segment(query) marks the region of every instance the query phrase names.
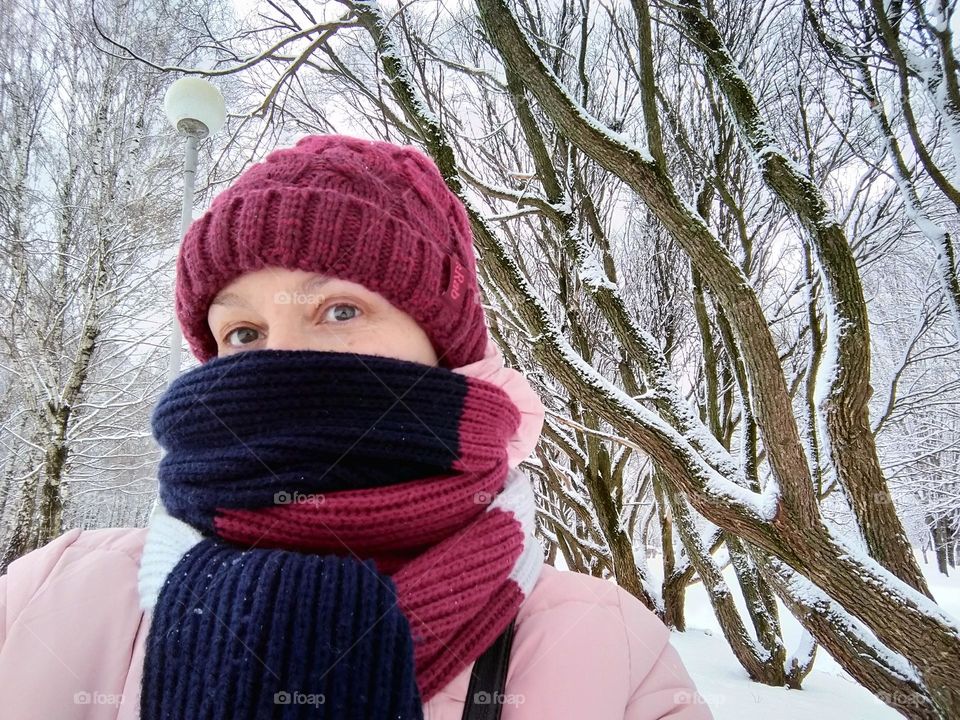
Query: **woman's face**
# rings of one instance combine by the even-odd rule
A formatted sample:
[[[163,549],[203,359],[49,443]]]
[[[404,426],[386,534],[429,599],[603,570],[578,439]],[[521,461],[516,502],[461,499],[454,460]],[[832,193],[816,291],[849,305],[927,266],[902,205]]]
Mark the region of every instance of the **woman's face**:
[[[438,359],[427,336],[414,320],[379,294],[356,283],[309,272],[269,267],[242,275],[224,288],[214,299],[207,316],[208,324],[217,343],[219,357],[248,350],[269,349],[335,351],[377,355],[437,366]]]

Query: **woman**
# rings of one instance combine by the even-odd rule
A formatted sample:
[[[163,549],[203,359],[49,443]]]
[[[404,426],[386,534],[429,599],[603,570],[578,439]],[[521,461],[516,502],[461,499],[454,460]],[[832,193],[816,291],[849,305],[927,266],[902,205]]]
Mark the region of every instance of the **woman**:
[[[612,582],[547,567],[533,534],[534,499],[530,481],[517,468],[537,443],[544,409],[522,375],[505,367],[485,328],[467,215],[430,160],[413,148],[340,136],[315,136],[274,152],[235,181],[191,227],[182,245],[177,267],[176,306],[183,333],[201,364],[172,383],[153,414],[153,431],[165,452],[158,471],[160,500],[147,529],[73,530],[14,562],[0,582],[0,688],[5,718],[453,718],[493,707],[507,720],[558,718],[701,720],[710,716],[657,617]],[[486,687],[484,679],[507,661],[505,682]]]

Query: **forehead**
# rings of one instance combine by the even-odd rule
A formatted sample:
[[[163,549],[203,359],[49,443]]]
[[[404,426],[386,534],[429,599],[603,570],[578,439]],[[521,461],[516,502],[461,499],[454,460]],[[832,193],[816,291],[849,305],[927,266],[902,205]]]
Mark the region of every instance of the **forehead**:
[[[264,292],[280,288],[311,289],[323,283],[328,278],[317,273],[269,267],[240,275],[220,290],[211,302],[211,309],[216,306],[237,307],[251,307],[251,300],[256,298]]]
[[[219,291],[212,301],[210,306],[250,306],[253,301],[259,300],[264,293],[276,292],[280,290],[316,294],[329,283],[336,283],[338,290],[347,287],[352,291],[371,296],[378,297],[377,293],[358,283],[322,273],[274,267],[268,267],[245,273],[236,278]]]

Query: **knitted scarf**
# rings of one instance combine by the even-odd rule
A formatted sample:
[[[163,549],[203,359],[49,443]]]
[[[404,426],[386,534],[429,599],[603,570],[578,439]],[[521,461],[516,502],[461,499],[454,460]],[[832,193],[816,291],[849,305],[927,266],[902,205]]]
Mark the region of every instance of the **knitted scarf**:
[[[537,578],[543,555],[532,534],[534,507],[530,481],[507,465],[506,446],[519,421],[519,412],[498,386],[444,368],[376,356],[333,352],[264,350],[214,359],[175,380],[155,408],[152,429],[165,453],[159,467],[161,510],[152,521],[140,569],[141,596],[151,615],[140,700],[142,720],[162,718],[422,718],[422,705],[479,656],[508,625]]]

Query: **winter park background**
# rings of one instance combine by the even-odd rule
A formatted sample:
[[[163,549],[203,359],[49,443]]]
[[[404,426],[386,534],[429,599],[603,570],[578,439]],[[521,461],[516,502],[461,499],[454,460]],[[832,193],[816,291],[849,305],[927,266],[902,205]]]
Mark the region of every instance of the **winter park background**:
[[[0,568],[72,527],[144,526],[154,500],[157,450],[149,433],[149,413],[166,381],[172,274],[179,230],[183,142],[164,119],[163,94],[184,73],[208,78],[227,98],[228,124],[201,144],[194,216],[248,163],[306,133],[341,132],[416,144],[435,158],[454,190],[469,203],[490,328],[510,365],[523,369],[548,406],[543,438],[526,467],[538,489],[538,533],[552,563],[619,583],[660,615],[716,718],[960,718],[960,286],[956,235],[960,227],[960,92],[957,0],[759,0],[489,0],[409,3],[186,0],[4,0],[0,21],[0,522]]]

